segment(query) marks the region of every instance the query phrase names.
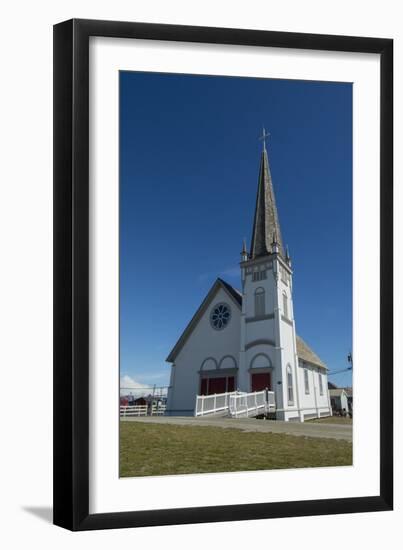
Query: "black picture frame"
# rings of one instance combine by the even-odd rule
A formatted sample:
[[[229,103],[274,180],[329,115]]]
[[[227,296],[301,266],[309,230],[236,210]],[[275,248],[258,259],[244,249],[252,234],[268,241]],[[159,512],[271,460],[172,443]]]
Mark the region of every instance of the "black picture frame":
[[[393,504],[393,39],[320,35],[280,32],[73,19],[54,26],[54,413],[54,524],[72,530],[83,530],[226,521],[391,510]],[[380,494],[367,497],[251,504],[93,514],[89,513],[89,210],[89,38],[93,36],[238,45],[351,52],[377,53],[381,57],[380,184],[381,226],[380,271]]]

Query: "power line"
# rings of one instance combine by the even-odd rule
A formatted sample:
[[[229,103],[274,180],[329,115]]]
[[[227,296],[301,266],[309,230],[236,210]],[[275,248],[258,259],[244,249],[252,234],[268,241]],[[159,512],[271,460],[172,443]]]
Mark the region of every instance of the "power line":
[[[332,376],[336,374],[340,374],[345,372],[352,371],[352,367],[348,367],[343,369],[331,372],[328,373],[329,376]]]

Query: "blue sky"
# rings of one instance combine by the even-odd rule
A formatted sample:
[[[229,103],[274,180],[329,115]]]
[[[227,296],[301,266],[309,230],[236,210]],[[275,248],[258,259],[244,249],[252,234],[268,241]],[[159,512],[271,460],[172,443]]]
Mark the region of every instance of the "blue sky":
[[[166,385],[169,381],[170,366],[164,360],[218,275],[239,288],[239,264],[242,239],[246,238],[249,247],[253,220],[261,146],[258,138],[264,125],[271,135],[267,145],[283,239],[289,246],[294,272],[294,311],[297,330],[333,371],[345,368],[352,340],[352,84],[301,81],[123,72],[120,76],[120,366],[124,383]],[[330,378],[339,385],[350,385],[352,375],[348,372]]]

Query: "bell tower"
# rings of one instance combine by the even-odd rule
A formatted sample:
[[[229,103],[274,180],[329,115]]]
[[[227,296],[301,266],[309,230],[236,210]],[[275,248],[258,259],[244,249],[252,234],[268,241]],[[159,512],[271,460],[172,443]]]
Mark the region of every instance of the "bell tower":
[[[296,410],[300,409],[299,402],[295,322],[293,312],[291,260],[288,251],[284,252],[283,244],[265,140],[269,136],[263,128],[263,147],[261,155],[255,211],[250,250],[248,254],[244,243],[241,255],[242,306],[241,323],[241,339],[238,384],[240,390],[250,392],[268,388],[276,393],[277,418],[285,420],[296,415]]]

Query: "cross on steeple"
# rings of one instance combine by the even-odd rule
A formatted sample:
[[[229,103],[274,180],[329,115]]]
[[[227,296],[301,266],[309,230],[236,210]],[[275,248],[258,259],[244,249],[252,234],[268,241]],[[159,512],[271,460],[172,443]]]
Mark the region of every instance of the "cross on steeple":
[[[262,132],[262,136],[258,137],[260,138],[258,139],[263,141],[263,151],[266,151],[266,137],[267,139],[270,135],[269,131],[268,133],[263,126]]]

